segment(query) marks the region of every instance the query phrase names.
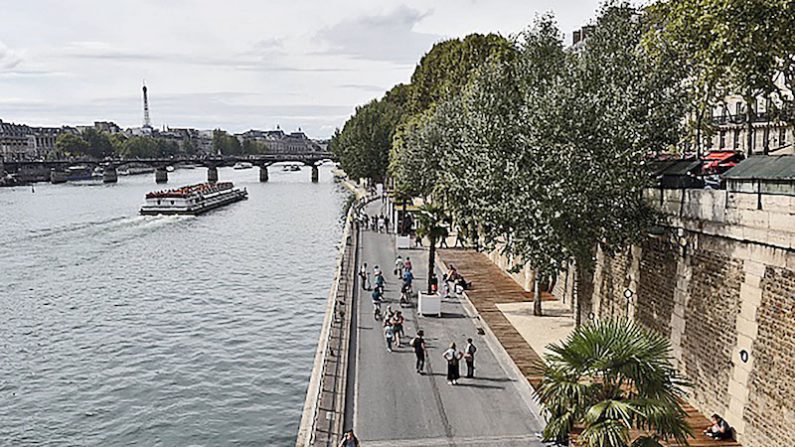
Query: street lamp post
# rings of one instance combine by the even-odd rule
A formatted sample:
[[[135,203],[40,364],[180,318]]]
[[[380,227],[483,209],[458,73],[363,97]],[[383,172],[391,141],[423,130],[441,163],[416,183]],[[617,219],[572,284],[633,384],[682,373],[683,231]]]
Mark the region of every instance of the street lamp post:
[[[631,289],[627,288],[626,288],[624,292],[624,296],[626,300],[626,309],[625,313],[627,318],[629,318],[629,314],[630,306],[634,293]]]

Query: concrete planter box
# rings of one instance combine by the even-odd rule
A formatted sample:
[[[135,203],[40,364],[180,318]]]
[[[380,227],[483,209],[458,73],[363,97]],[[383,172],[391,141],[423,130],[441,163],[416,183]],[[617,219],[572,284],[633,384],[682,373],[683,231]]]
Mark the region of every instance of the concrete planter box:
[[[425,316],[434,315],[441,318],[441,296],[438,294],[427,294],[419,291],[418,306],[418,314]]]
[[[407,249],[411,248],[411,237],[409,236],[404,236],[398,235],[396,238],[396,248],[399,249]]]

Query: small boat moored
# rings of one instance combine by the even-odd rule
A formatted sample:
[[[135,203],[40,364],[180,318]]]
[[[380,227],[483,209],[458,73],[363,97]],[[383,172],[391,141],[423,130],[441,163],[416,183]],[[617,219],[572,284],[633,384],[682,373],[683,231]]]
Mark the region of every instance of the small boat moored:
[[[170,190],[151,192],[147,194],[145,203],[140,210],[140,214],[145,215],[198,215],[210,210],[235,202],[247,199],[247,193],[246,189],[235,188],[231,182],[221,182],[217,183],[204,183],[186,186]]]
[[[253,166],[253,164],[249,162],[237,162],[233,167],[233,169],[238,170],[251,169]]]

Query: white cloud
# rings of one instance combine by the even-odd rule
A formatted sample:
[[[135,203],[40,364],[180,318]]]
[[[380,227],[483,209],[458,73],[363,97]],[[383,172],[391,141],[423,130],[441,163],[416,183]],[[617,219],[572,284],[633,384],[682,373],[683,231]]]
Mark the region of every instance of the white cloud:
[[[395,83],[408,82],[416,62],[436,41],[473,32],[498,32],[507,36],[530,24],[534,13],[555,10],[564,31],[570,31],[590,18],[598,0],[559,0],[433,0],[337,0],[333,2],[317,0],[265,1],[257,0],[229,0],[220,7],[214,0],[114,0],[111,5],[100,0],[25,0],[0,0],[4,23],[0,33],[0,93],[14,101],[0,102],[0,119],[41,125],[84,124],[97,120],[113,120],[123,126],[141,125],[141,81],[145,78],[149,89],[153,122],[177,127],[224,128],[236,131],[280,125],[287,129],[302,127],[310,136],[327,137],[358,105],[380,95]]]
[[[16,52],[10,49],[0,40],[0,70],[11,70],[18,66],[22,61],[22,57]]]

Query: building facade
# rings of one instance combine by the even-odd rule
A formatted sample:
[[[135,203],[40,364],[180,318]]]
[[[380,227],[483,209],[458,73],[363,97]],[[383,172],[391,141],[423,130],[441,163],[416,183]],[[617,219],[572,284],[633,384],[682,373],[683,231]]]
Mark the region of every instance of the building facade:
[[[265,131],[253,129],[237,135],[240,140],[252,140],[261,142],[266,146],[267,153],[276,154],[302,153],[317,152],[322,151],[322,146],[315,141],[307,137],[300,129],[296,132],[286,133],[277,126],[277,130],[271,130]]]
[[[58,135],[63,132],[63,128],[45,127],[34,127],[26,125],[13,123],[8,123],[0,120],[0,156],[5,160],[25,160],[46,158],[55,151],[55,142]]]

